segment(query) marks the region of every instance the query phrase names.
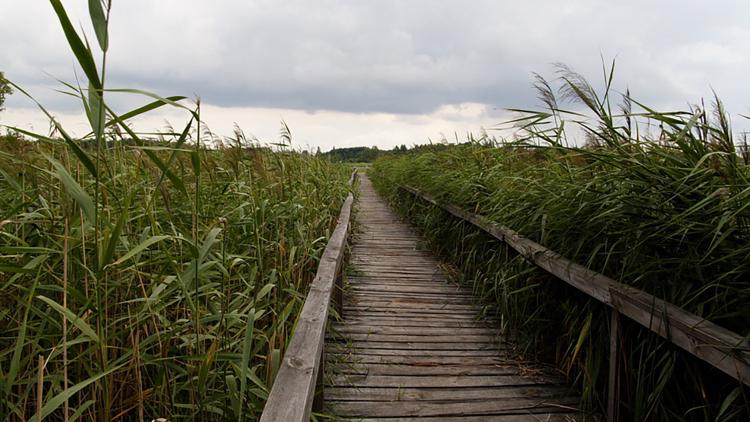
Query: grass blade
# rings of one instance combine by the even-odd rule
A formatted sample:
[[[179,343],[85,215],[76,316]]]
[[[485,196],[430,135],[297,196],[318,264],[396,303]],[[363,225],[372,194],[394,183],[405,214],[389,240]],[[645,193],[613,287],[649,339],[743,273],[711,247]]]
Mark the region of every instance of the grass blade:
[[[89,0],[88,3],[90,16],[98,42],[102,51],[105,52],[108,50],[108,25],[106,15],[102,4],[102,0]]]
[[[95,220],[95,207],[92,199],[68,172],[63,165],[52,157],[46,156],[48,160],[55,168],[57,176],[61,181],[70,195],[71,195],[84,213],[88,220],[93,223]]]
[[[102,85],[99,78],[97,69],[90,51],[85,45],[74,28],[70,21],[61,0],[49,0],[57,16],[69,45],[91,85],[97,90],[102,90]]]
[[[66,318],[84,334],[97,344],[101,341],[99,337],[96,333],[84,320],[80,318],[71,311],[50,298],[41,295],[36,297],[43,301],[56,311]]]

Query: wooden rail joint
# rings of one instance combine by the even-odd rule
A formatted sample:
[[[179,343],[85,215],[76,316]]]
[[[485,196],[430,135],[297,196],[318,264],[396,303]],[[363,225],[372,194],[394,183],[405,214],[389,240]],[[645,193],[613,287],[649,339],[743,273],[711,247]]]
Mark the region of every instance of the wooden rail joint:
[[[342,268],[348,235],[354,198],[350,191],[343,205],[335,228],[321,257],[317,272],[298,317],[296,326],[274,382],[260,419],[261,422],[306,422],[310,419],[317,385],[322,381],[324,359],[323,352],[326,327],[333,292],[336,287],[336,281]],[[349,180],[350,188],[355,183],[356,177],[356,169]]]
[[[520,235],[516,232],[475,213],[466,211],[453,204],[439,201],[435,197],[409,186],[398,186],[403,190],[440,208],[458,218],[471,223],[497,239],[503,241],[529,261],[588,295],[603,303],[660,336],[746,385],[750,386],[750,345],[748,340],[737,334],[637,288],[624,284],[572,261],[553,251]]]

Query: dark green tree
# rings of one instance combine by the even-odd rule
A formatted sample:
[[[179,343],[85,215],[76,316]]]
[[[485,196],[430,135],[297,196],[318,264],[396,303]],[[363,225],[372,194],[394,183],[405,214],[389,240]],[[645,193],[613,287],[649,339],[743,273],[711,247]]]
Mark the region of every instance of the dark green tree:
[[[12,94],[12,90],[10,85],[6,79],[3,72],[0,72],[0,111],[4,111],[4,104],[6,96]]]

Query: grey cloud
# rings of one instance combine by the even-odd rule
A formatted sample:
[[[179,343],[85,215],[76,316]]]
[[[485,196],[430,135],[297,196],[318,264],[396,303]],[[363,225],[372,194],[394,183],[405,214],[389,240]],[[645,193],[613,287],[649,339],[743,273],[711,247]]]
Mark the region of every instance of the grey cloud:
[[[598,83],[601,73],[600,53],[607,59],[618,56],[618,89],[628,85],[637,98],[657,106],[680,106],[710,92],[709,85],[717,89],[733,112],[747,112],[748,91],[744,78],[750,68],[750,32],[744,20],[750,15],[750,3],[743,0],[716,2],[713,6],[677,1],[600,2],[595,0],[506,2],[490,1],[288,1],[256,1],[114,0],[109,81],[115,85],[148,88],[164,94],[198,94],[207,102],[223,106],[248,106],[362,112],[427,113],[447,104],[473,102],[502,107],[530,107],[537,104],[529,76],[533,70],[551,76],[550,62],[563,61]],[[16,81],[36,86],[46,82],[41,69],[67,80],[72,79],[72,59],[46,2],[16,2],[0,16],[0,36],[6,46],[0,52],[0,68]],[[84,0],[70,3],[71,13],[87,27]]]

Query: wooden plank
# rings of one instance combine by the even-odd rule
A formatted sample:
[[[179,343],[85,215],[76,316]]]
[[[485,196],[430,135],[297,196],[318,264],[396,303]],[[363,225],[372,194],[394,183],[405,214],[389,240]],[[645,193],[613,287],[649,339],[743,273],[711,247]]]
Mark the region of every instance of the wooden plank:
[[[389,283],[408,284],[413,282],[422,285],[431,283],[438,287],[450,288],[457,291],[466,291],[467,289],[454,283],[444,274],[419,274],[415,273],[398,277],[382,275],[376,273],[364,274],[355,274],[349,273],[346,278],[354,283],[351,284],[356,284],[359,282],[372,284],[377,283]]]
[[[439,350],[468,351],[487,350],[494,351],[498,350],[499,346],[496,342],[449,343],[437,342],[418,342],[414,341],[410,342],[363,341],[347,341],[347,344],[360,351],[366,349],[382,349],[397,350],[402,353],[407,350],[417,350],[434,352]]]
[[[514,414],[498,415],[464,416],[410,417],[382,418],[360,418],[358,417],[350,419],[346,418],[337,418],[336,422],[577,422],[593,422],[598,420],[594,417],[580,413],[551,413],[549,414]]]
[[[447,311],[469,312],[474,316],[476,313],[476,306],[472,304],[461,304],[436,302],[433,300],[427,300],[409,299],[407,300],[395,298],[387,301],[369,300],[358,300],[354,301],[350,300],[344,302],[344,306],[348,308],[354,308],[358,309],[367,308],[378,308],[387,310],[392,308],[408,310]]]
[[[433,366],[474,365],[497,365],[508,364],[517,365],[517,362],[505,356],[501,356],[499,352],[491,356],[415,356],[393,355],[370,355],[354,353],[333,353],[329,351],[327,357],[329,362],[342,362],[350,364],[365,364],[369,363],[378,364],[404,364],[422,366],[426,367]]]
[[[428,292],[422,293],[386,293],[374,291],[366,291],[360,290],[358,291],[351,291],[347,296],[351,301],[371,300],[411,299],[410,298],[430,300],[450,303],[454,303],[476,305],[476,301],[468,294],[454,294],[447,296],[437,293]]]
[[[364,285],[378,284],[385,283],[389,284],[408,285],[413,283],[418,286],[422,286],[432,284],[438,287],[449,288],[456,291],[466,291],[468,290],[452,283],[446,276],[432,275],[415,275],[398,277],[390,276],[383,276],[376,274],[361,275],[359,274],[349,274],[348,278],[354,286],[359,283],[367,283]]]
[[[344,362],[330,363],[332,371],[339,375],[369,375],[416,376],[449,375],[454,376],[469,375],[473,376],[482,375],[519,375],[521,372],[517,365],[513,364],[501,365],[502,364],[479,365],[445,365],[439,364],[435,365],[419,364],[368,364]]]
[[[379,286],[370,286],[364,287],[354,284],[349,288],[353,291],[358,292],[366,292],[370,291],[375,292],[382,292],[386,293],[390,292],[399,293],[415,293],[438,292],[444,294],[451,294],[463,291],[460,289],[449,287],[442,285],[437,285],[432,289],[422,286],[414,286],[406,284],[400,285],[394,285],[382,284]]]
[[[546,399],[528,398],[515,398],[511,400],[500,400],[457,402],[435,401],[393,401],[385,405],[381,402],[362,401],[358,402],[350,401],[328,401],[326,406],[338,415],[348,417],[366,415],[372,417],[434,416],[456,416],[494,414],[516,414],[520,413],[533,414],[544,414],[558,412],[568,412],[575,411],[579,401],[579,398],[550,398]]]
[[[395,294],[391,295],[374,292],[371,296],[361,291],[356,291],[347,296],[345,304],[372,306],[382,303],[388,303],[397,305],[402,304],[424,304],[433,306],[442,305],[462,306],[472,309],[477,309],[477,303],[470,299],[463,297],[459,297],[447,299],[442,299],[437,296],[431,296],[419,294]]]
[[[336,374],[331,377],[328,385],[334,385],[356,387],[375,387],[418,388],[434,387],[447,388],[478,387],[497,387],[520,386],[547,384],[555,384],[547,378],[541,377],[537,379],[531,376],[503,375],[456,376],[450,375],[418,376],[370,375],[346,375]]]
[[[457,314],[445,313],[418,312],[411,310],[405,310],[398,312],[395,310],[384,310],[376,308],[367,308],[360,310],[351,309],[347,315],[355,323],[358,321],[379,321],[383,322],[389,320],[398,322],[403,321],[403,325],[413,325],[418,322],[429,322],[427,321],[453,323],[451,326],[462,325],[487,321],[478,315],[473,315],[466,313]]]
[[[464,289],[461,289],[446,283],[442,283],[435,281],[399,280],[372,280],[364,282],[350,279],[348,289],[352,294],[369,295],[378,294],[382,296],[399,295],[411,296],[426,295],[440,295],[464,299],[468,299],[469,297]]]
[[[406,260],[399,258],[392,261],[388,261],[379,256],[377,259],[363,259],[357,257],[351,261],[351,263],[361,269],[365,270],[376,269],[374,270],[385,269],[399,269],[403,270],[422,271],[429,273],[436,273],[441,270],[435,265],[435,262],[424,260]]]
[[[406,319],[398,317],[385,315],[386,316],[357,316],[347,315],[346,324],[352,327],[359,325],[384,326],[385,327],[391,326],[408,327],[488,327],[491,325],[480,318],[458,319],[454,318],[432,317],[413,317]]]
[[[463,316],[469,318],[473,318],[476,316],[476,312],[472,310],[439,309],[426,309],[415,307],[411,308],[403,307],[389,307],[367,306],[344,306],[345,312],[362,313],[371,312],[375,312],[399,315],[443,315],[451,317],[459,317]]]
[[[440,285],[434,286],[434,290],[425,285],[421,286],[398,284],[369,284],[367,285],[350,283],[346,297],[346,303],[351,303],[356,304],[361,303],[372,302],[415,303],[420,302],[437,304],[456,305],[461,305],[477,309],[477,301],[463,291],[459,291],[442,289]]]
[[[349,310],[347,314],[355,318],[364,318],[373,317],[378,318],[395,317],[405,321],[416,321],[417,319],[432,318],[434,321],[438,319],[443,320],[461,322],[470,322],[479,321],[480,319],[478,315],[462,314],[414,312],[395,312],[392,310],[385,311],[374,308],[369,308],[366,310]]]
[[[456,299],[470,300],[474,298],[466,289],[458,288],[447,283],[437,281],[395,280],[369,280],[363,281],[350,278],[347,278],[347,291],[351,293],[353,297],[364,295],[370,297],[373,295],[392,297],[402,297],[425,296],[449,298]]]
[[[571,392],[569,387],[562,385],[551,385],[547,384],[537,385],[530,384],[522,386],[446,388],[394,388],[360,387],[355,389],[340,387],[325,387],[325,395],[329,400],[344,401],[423,401],[448,400],[455,401],[462,400],[466,401],[475,400],[505,400],[522,397],[535,397],[540,399],[569,396]]]
[[[395,309],[412,312],[424,311],[434,313],[433,311],[445,312],[444,311],[459,313],[469,313],[476,316],[477,305],[459,303],[439,302],[432,300],[427,301],[425,300],[401,300],[396,299],[388,301],[364,300],[359,300],[353,301],[349,300],[344,303],[345,308],[360,309],[370,309],[375,308],[385,310]]]
[[[437,357],[450,356],[455,357],[498,356],[502,353],[502,349],[498,348],[492,348],[461,350],[433,349],[406,349],[384,348],[378,348],[358,347],[353,344],[346,345],[333,343],[326,346],[331,353],[384,356],[408,356]]]
[[[345,336],[345,340],[351,342],[377,342],[400,343],[441,343],[448,345],[455,343],[470,344],[482,343],[494,345],[500,338],[495,335],[480,334],[430,335],[417,336],[411,335],[368,333],[350,333]]]
[[[539,244],[523,237],[513,230],[493,222],[482,216],[468,212],[452,204],[440,202],[430,195],[410,187],[401,187],[406,191],[444,210],[457,217],[473,224],[498,239],[505,242],[528,260],[595,299],[614,308],[619,312],[746,385],[750,386],[750,341],[737,334],[643,291],[623,284],[574,262]]]
[[[414,326],[410,327],[406,326],[379,326],[353,325],[346,324],[342,325],[334,325],[332,328],[334,332],[342,334],[369,334],[392,335],[425,336],[441,335],[448,336],[457,334],[464,335],[470,334],[475,335],[479,334],[497,338],[500,334],[498,330],[494,330],[486,327],[434,327]]]

